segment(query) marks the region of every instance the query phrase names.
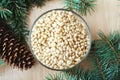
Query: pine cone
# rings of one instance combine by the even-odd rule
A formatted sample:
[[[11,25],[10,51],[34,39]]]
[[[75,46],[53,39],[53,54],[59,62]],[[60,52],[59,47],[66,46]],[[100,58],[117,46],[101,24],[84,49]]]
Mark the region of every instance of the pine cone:
[[[27,45],[28,44],[25,44],[21,41],[20,41],[17,39],[12,31],[13,30],[8,29],[8,26],[2,25],[1,24],[3,23],[0,23],[0,57],[11,65],[15,66],[22,69],[27,69],[32,67],[35,63],[34,57],[33,56]]]

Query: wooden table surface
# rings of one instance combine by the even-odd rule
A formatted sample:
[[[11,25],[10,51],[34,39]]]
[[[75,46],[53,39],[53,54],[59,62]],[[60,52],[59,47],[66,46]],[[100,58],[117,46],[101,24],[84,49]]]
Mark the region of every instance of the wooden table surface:
[[[98,31],[102,30],[104,32],[107,34],[111,31],[118,30],[120,31],[120,1],[116,0],[96,0],[96,4],[97,4],[95,8],[95,12],[90,15],[84,16],[82,17],[85,19],[89,26],[91,30],[92,34],[92,38],[94,39],[98,38],[97,35]],[[44,67],[38,63],[37,64],[30,69],[31,70],[24,71],[24,70],[22,71],[18,69],[12,69],[14,68],[8,65],[5,65],[0,67],[0,80],[43,80],[43,79],[48,73],[52,74],[57,72],[48,69]],[[63,2],[63,0],[52,0],[54,1],[50,1],[46,3],[46,5],[40,8],[34,7],[31,11],[29,15],[28,22],[29,26],[32,26],[33,23],[36,18],[41,14],[46,11],[50,9],[58,8],[62,8],[64,7]]]

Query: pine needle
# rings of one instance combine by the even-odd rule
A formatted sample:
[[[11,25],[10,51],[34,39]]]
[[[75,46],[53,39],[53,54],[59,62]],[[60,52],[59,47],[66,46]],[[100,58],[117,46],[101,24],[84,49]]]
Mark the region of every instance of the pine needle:
[[[94,8],[96,4],[95,3],[96,0],[64,0],[65,8],[70,10],[75,11],[81,14],[81,15],[85,15],[86,17],[87,13],[89,13],[91,14],[91,11],[94,11]]]
[[[0,17],[5,20],[9,19],[12,15],[12,14],[11,10],[7,9],[7,5],[9,4],[9,1],[5,0],[2,0],[0,3]]]

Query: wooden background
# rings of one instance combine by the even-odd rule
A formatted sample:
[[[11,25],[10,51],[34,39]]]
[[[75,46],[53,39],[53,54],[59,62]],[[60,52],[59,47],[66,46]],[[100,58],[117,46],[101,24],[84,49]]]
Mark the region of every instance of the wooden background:
[[[96,0],[96,4],[97,4],[95,8],[95,12],[90,15],[84,16],[82,17],[85,19],[89,26],[91,30],[92,34],[92,38],[94,39],[98,38],[97,35],[98,31],[101,30],[107,34],[111,31],[118,30],[120,30],[120,1],[116,0]],[[0,80],[43,80],[44,77],[49,73],[55,73],[55,71],[50,70],[44,67],[38,63],[36,65],[29,70],[25,71],[22,71],[18,69],[12,69],[14,68],[7,65],[1,66],[0,69]],[[35,19],[41,14],[46,11],[50,9],[59,8],[63,8],[63,0],[52,0],[54,1],[50,1],[46,3],[46,5],[40,8],[38,8],[34,7],[31,11],[29,15],[28,21],[28,25],[31,27]]]

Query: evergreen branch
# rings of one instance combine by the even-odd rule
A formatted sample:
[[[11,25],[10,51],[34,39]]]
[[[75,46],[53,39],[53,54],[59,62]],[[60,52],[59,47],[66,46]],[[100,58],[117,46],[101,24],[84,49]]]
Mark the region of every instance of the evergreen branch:
[[[97,55],[95,54],[97,65],[101,75],[102,79],[102,80],[106,80],[104,74],[102,70],[102,67],[101,67],[99,59]]]
[[[27,11],[26,13],[27,9],[26,8],[25,9],[26,5],[24,0],[23,1],[19,0],[15,1],[17,0],[11,0],[8,6],[9,6],[9,8],[13,13],[11,20],[11,24],[10,22],[12,28],[14,31],[19,40],[25,41],[27,37],[29,30],[28,32],[27,26],[27,22],[26,24],[27,19],[26,21],[27,15]]]
[[[120,62],[119,60],[119,56],[113,45],[105,35],[103,32],[99,32],[98,34],[102,40],[103,38],[104,42],[105,40],[106,42],[114,52],[115,55],[118,62]]]
[[[18,39],[23,41],[24,42],[27,38],[27,34],[28,36],[29,31],[27,27],[27,23],[26,20],[27,22],[28,12],[26,11],[29,11],[33,5],[38,6],[38,7],[43,5],[46,0],[1,0],[0,3],[0,17],[10,24],[14,32],[18,38]]]
[[[0,17],[5,20],[9,19],[12,15],[12,13],[9,9],[8,10],[6,5],[10,4],[9,3],[9,1],[5,0],[1,0],[3,1],[0,1]]]
[[[93,3],[97,0],[64,0],[65,8],[70,10],[75,11],[83,15],[87,15],[87,12],[91,13],[91,11],[94,11],[95,4]]]
[[[40,7],[44,5],[46,0],[31,0],[35,6]]]
[[[9,10],[5,8],[0,7],[0,17],[6,20],[11,16],[12,12]]]
[[[120,56],[119,55],[120,53],[118,52],[119,50],[118,49],[119,45],[118,45],[120,42],[120,35],[117,31],[115,32],[114,32],[107,37],[108,36],[105,36],[103,32],[101,32],[98,34],[102,40],[98,42],[98,43],[95,48],[96,48],[96,51],[101,61],[100,61],[102,68],[104,71],[104,73],[106,80],[112,80],[116,78],[117,75],[118,77],[119,69],[120,68],[119,65],[120,65],[119,58]],[[117,55],[117,56],[116,58],[115,51]]]
[[[25,0],[26,6],[27,4],[26,8],[29,10],[31,10],[31,8],[35,6],[40,7],[44,5],[46,0]]]

